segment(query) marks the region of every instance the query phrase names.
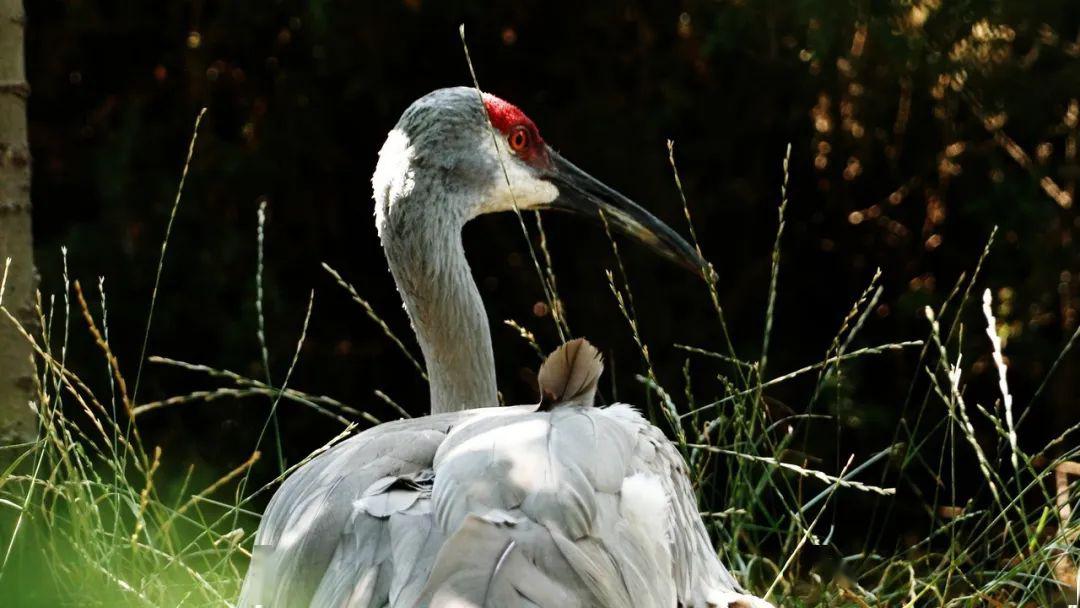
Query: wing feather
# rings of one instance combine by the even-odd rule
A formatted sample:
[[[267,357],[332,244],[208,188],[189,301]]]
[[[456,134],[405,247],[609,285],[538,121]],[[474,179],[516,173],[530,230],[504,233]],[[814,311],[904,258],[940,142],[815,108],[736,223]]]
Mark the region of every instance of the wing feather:
[[[241,608],[250,608],[257,605],[285,608],[310,606],[325,577],[348,567],[356,574],[375,567],[376,575],[367,579],[371,585],[383,585],[376,566],[389,558],[386,551],[349,555],[350,548],[358,548],[358,539],[384,539],[386,520],[369,514],[362,518],[354,515],[354,503],[364,497],[364,492],[374,493],[389,478],[414,476],[431,467],[435,452],[451,427],[465,417],[460,414],[449,414],[388,423],[368,430],[339,444],[300,468],[286,479],[269,504],[256,534],[254,555],[237,604]],[[404,494],[370,501],[373,509],[389,512],[407,498]]]
[[[687,608],[726,607],[771,608],[771,603],[747,594],[719,559],[698,510],[696,496],[691,485],[684,459],[677,449],[658,428],[648,423],[637,410],[627,404],[615,404],[603,410],[606,414],[636,430],[637,437],[635,454],[631,468],[653,476],[660,482],[669,501],[667,527],[669,531],[669,547],[672,557],[672,576],[676,586],[679,604]]]
[[[444,532],[479,524],[468,519],[477,513],[506,512],[518,519],[501,531],[510,536],[531,525],[543,528],[548,534],[521,538],[513,550],[529,557],[535,565],[590,606],[607,607],[635,606],[668,608],[675,605],[675,586],[671,580],[671,554],[666,543],[620,512],[620,494],[625,480],[633,475],[639,429],[590,406],[562,404],[550,411],[539,411],[516,417],[470,421],[454,429],[436,455],[433,499],[438,520]]]
[[[464,411],[386,423],[360,433],[315,458],[289,476],[270,501],[256,533],[253,557],[236,606],[242,608],[260,605],[278,608],[338,608],[339,604],[314,603],[340,599],[349,571],[356,580],[349,593],[351,605],[386,606],[390,593],[405,599],[417,596],[443,535],[431,520],[430,502],[425,491],[414,494],[418,486],[429,485],[435,452],[453,427],[471,419],[508,416],[531,412],[535,405]],[[425,530],[423,534],[406,533],[410,526]],[[395,552],[404,557],[395,561]]]
[[[580,599],[564,586],[554,580],[528,557],[525,547],[530,544],[518,536],[515,524],[506,524],[513,519],[505,514],[493,517],[469,515],[443,546],[424,592],[418,605],[430,608],[575,608],[582,605]]]
[[[255,555],[238,606],[254,606],[335,608],[364,606],[556,608],[640,606],[644,608],[770,606],[744,593],[719,560],[700,517],[682,457],[660,430],[647,423],[632,407],[620,405],[599,409],[583,403],[563,403],[547,412],[526,405],[448,414],[382,425],[346,441],[295,472],[273,498],[256,537]]]
[[[413,509],[409,511],[392,515],[389,520],[390,532],[393,539],[392,546],[392,560],[395,567],[389,595],[389,606],[412,607],[416,605],[434,565],[439,549],[444,544],[444,536],[433,519],[429,500],[424,503],[422,510]]]

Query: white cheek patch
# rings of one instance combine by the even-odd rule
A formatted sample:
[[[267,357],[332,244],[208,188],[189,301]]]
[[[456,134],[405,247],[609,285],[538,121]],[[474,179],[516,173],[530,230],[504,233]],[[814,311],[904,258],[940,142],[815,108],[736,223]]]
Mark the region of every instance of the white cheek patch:
[[[414,151],[409,138],[402,130],[394,129],[389,134],[379,153],[379,160],[372,178],[373,194],[376,203],[375,214],[377,227],[381,235],[385,221],[391,213],[396,202],[408,196],[412,191],[415,184],[414,170],[412,166]]]
[[[497,166],[495,179],[491,189],[474,215],[512,210],[516,205],[518,209],[523,210],[544,206],[555,200],[559,194],[558,188],[553,184],[545,180],[537,178],[529,167],[515,155],[508,151],[501,141],[497,150],[490,142],[486,145],[488,153],[500,155],[501,165]]]

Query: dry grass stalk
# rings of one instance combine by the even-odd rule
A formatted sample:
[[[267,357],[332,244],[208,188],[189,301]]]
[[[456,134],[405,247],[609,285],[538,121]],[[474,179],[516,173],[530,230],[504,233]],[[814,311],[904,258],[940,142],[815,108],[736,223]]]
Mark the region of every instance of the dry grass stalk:
[[[1013,414],[1013,398],[1009,390],[1006,373],[1007,369],[1003,356],[1001,339],[997,332],[996,321],[991,308],[992,298],[990,290],[986,289],[983,296],[982,310],[987,321],[987,327],[986,332],[991,342],[993,360],[997,369],[999,381],[998,386],[1002,395],[1009,443],[1011,450],[1010,459],[1013,467],[1018,473],[1020,469],[1018,458],[1020,452]]]

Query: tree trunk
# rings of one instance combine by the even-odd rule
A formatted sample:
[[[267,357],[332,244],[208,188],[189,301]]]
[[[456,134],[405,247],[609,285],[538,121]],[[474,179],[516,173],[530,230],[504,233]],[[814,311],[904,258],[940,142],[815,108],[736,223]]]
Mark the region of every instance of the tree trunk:
[[[11,261],[3,297],[3,306],[28,328],[35,327],[34,298],[36,280],[32,255],[30,184],[30,157],[27,133],[26,105],[29,89],[25,74],[23,43],[25,19],[21,0],[0,0],[0,276],[8,257]],[[27,403],[34,398],[35,372],[30,345],[17,331],[5,314],[0,319],[0,444],[29,440],[35,436],[36,418]]]

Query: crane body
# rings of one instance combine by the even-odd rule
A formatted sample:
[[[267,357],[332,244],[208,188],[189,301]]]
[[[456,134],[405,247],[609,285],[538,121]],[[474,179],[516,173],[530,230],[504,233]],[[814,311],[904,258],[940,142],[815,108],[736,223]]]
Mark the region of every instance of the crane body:
[[[388,136],[373,178],[376,224],[392,273],[424,355],[431,388],[430,415],[382,424],[342,442],[294,472],[273,496],[257,532],[252,562],[240,596],[239,607],[509,607],[763,608],[771,604],[744,593],[716,555],[699,514],[685,464],[677,449],[631,406],[592,407],[598,369],[587,362],[566,372],[592,389],[554,402],[496,408],[494,360],[487,317],[461,242],[461,227],[477,215],[514,209],[561,209],[595,216],[602,209],[610,224],[667,256],[701,272],[705,264],[681,237],[639,206],[569,163],[546,145],[532,121],[515,106],[469,87],[436,90],[411,104]]]

